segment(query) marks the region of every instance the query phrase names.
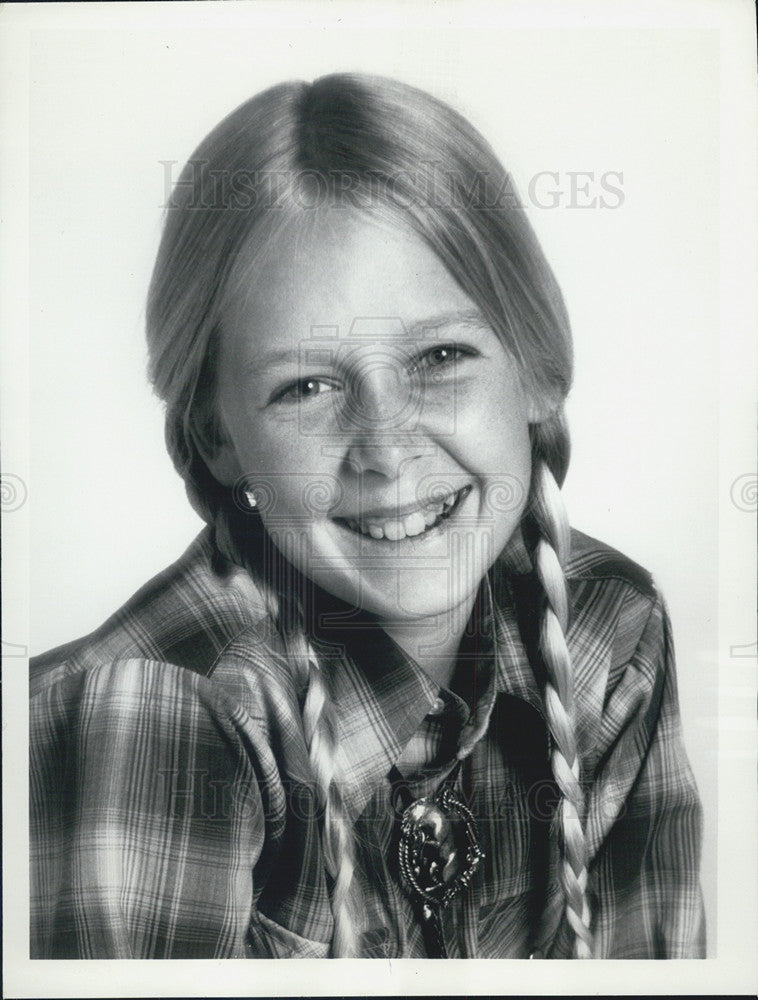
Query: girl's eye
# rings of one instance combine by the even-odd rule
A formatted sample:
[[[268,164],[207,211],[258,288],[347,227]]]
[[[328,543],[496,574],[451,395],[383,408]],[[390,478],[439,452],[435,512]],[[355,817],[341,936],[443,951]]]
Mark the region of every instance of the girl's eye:
[[[298,380],[274,395],[272,402],[296,402],[311,399],[330,392],[334,390],[334,385],[322,379],[314,378]]]
[[[424,368],[436,370],[450,366],[471,354],[453,343],[438,345],[425,352],[413,365],[411,370],[415,371]]]

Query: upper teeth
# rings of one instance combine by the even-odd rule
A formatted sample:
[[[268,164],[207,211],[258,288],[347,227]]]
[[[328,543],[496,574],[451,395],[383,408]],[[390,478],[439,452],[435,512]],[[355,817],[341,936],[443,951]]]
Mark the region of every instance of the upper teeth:
[[[349,527],[356,531],[366,534],[377,540],[385,538],[391,541],[398,541],[408,537],[417,536],[433,525],[436,520],[443,514],[448,512],[456,501],[458,494],[453,492],[445,500],[429,507],[415,511],[401,518],[380,521],[373,519],[362,521],[348,520]]]

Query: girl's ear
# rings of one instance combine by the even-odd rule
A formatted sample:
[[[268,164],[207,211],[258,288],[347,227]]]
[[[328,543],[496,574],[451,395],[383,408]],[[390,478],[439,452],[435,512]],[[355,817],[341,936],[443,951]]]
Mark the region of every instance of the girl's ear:
[[[194,445],[214,478],[222,485],[231,488],[240,479],[242,472],[233,444],[225,429],[217,419],[212,418],[204,422],[191,421],[190,431]]]

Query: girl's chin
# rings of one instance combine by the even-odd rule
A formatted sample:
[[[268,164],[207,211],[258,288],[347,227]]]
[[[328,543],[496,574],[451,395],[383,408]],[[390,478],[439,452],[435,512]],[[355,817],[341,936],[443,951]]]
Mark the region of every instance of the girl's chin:
[[[452,585],[449,568],[441,567],[416,568],[395,566],[387,569],[377,569],[372,572],[364,568],[358,581],[354,575],[346,576],[329,574],[315,581],[322,587],[340,599],[367,612],[386,623],[409,623],[447,615],[476,592],[480,579],[469,581],[470,586]]]

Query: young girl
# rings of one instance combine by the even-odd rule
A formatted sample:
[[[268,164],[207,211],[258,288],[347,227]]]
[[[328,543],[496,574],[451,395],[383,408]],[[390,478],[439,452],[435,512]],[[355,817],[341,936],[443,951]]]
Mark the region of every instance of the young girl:
[[[152,382],[166,405],[167,448],[206,527],[187,551],[92,635],[35,659],[32,668],[32,958],[282,957],[679,958],[704,954],[699,884],[700,804],[682,744],[670,628],[665,605],[647,573],[624,556],[568,527],[560,492],[570,453],[563,408],[572,377],[571,337],[562,297],[506,174],[483,139],[453,110],[418,90],[387,79],[339,75],[271,88],[234,111],[201,144],[175,185],[151,286],[147,321]]]

